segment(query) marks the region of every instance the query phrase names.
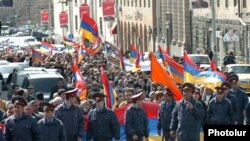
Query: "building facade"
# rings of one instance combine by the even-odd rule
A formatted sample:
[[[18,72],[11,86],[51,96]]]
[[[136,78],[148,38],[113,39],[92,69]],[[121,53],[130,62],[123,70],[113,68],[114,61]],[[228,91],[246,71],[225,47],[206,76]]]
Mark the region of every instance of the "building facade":
[[[156,1],[154,0],[118,0],[119,18],[118,24],[119,24],[120,29],[118,29],[118,35],[121,39],[120,41],[122,42],[121,47],[124,50],[122,51],[126,51],[130,50],[131,44],[136,45],[137,50],[140,52],[156,51],[155,50],[156,26],[156,8],[155,10]]]
[[[13,6],[7,7],[1,7],[0,5],[0,18],[3,23],[8,23],[12,26],[19,25],[23,25],[28,24],[29,19],[30,20],[30,24],[35,25],[40,25],[40,13],[43,8],[49,9],[49,3],[53,0],[46,0],[46,3],[45,0],[13,0]],[[51,13],[53,10],[53,6],[51,3]],[[52,17],[51,17],[52,19],[54,18]],[[52,13],[51,15],[53,15]]]
[[[98,25],[99,31],[99,35],[103,37],[106,40],[112,43],[114,43],[114,39],[112,33],[111,35],[110,30],[115,23],[115,21],[113,17],[110,21],[105,21],[103,16],[102,7],[102,2],[105,0],[60,0],[58,1],[54,1],[54,31],[56,35],[55,37],[59,40],[62,40],[63,35],[64,36],[69,37],[70,34],[73,35],[73,40],[76,41],[80,41],[82,37],[79,37],[80,25],[81,21],[79,9],[82,3],[83,4],[87,4],[89,7],[89,13],[91,17],[95,20]],[[68,26],[61,26],[60,24],[60,20],[59,16],[61,11],[65,11],[68,15]]]
[[[191,49],[191,32],[190,28],[191,22],[191,14],[190,5],[191,1],[189,0],[162,0],[161,3],[161,33],[160,35],[162,40],[162,46],[168,47],[171,55],[182,56],[183,52],[184,49],[190,51]]]
[[[250,4],[250,0],[214,0],[215,9],[216,27],[217,35],[215,52],[222,52],[222,56],[216,56],[219,58],[225,56],[225,53],[229,51],[233,51],[239,61],[248,62],[249,55],[250,39],[249,41],[250,34],[249,26],[250,20],[250,10],[249,8]],[[192,26],[192,39],[193,43],[192,50],[193,53],[199,52],[203,53],[211,48],[212,28],[212,24],[211,22],[212,20],[210,4],[208,8],[201,8],[193,9]],[[227,33],[231,33],[235,35],[239,38],[239,41],[229,42],[224,40],[220,37],[224,37]]]

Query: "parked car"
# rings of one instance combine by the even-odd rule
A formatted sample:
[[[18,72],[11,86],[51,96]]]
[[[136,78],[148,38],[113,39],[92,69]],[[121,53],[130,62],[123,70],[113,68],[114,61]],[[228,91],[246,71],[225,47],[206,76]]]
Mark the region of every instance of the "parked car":
[[[51,89],[55,86],[56,86],[59,79],[64,79],[62,75],[59,73],[43,73],[39,74],[28,74],[24,79],[22,85],[23,88],[27,88],[30,85],[34,86],[34,92],[40,92],[44,93],[44,97],[45,101],[48,101],[50,97]]]
[[[250,64],[231,64],[226,66],[224,71],[227,72],[233,72],[239,76],[239,85],[243,88],[244,88],[247,94],[250,95]]]
[[[16,65],[10,64],[6,64],[8,65],[1,65],[0,68],[0,73],[2,73],[3,77],[3,83],[1,84],[3,84],[2,88],[3,90],[7,90],[7,86],[8,87],[6,82],[9,75],[9,74],[13,72],[13,69],[15,69],[19,70],[19,67]]]

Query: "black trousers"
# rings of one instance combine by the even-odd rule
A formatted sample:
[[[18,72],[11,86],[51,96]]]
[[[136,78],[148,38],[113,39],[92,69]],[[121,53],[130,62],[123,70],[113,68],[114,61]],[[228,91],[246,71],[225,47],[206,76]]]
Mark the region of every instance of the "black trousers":
[[[163,137],[162,141],[175,141],[175,137],[174,139],[170,134],[170,129],[163,129]]]

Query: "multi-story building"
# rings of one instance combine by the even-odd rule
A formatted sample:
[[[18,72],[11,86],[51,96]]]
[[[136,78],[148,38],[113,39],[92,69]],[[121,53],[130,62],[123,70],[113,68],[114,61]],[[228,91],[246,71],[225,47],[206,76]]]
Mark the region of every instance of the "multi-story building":
[[[222,56],[224,56],[226,52],[231,51],[235,52],[233,53],[240,58],[244,56],[246,62],[249,55],[250,39],[250,32],[249,28],[250,18],[250,10],[249,8],[250,4],[250,0],[214,0],[216,25],[216,30],[218,34],[219,32],[223,38],[227,33],[232,33],[232,35],[239,38],[239,41],[230,42],[226,41],[220,42],[224,39],[220,39],[217,33],[217,39],[215,48],[215,52],[223,52]],[[203,52],[211,48],[212,28],[212,24],[211,7],[209,4],[208,8],[193,8],[192,27],[192,39],[193,43],[192,50],[194,52]]]
[[[63,36],[69,37],[69,35],[73,35],[74,42],[75,41],[80,41],[82,37],[79,37],[80,29],[80,25],[81,21],[79,9],[82,3],[83,4],[87,4],[89,7],[89,13],[91,17],[95,20],[98,25],[99,31],[100,36],[104,37],[107,41],[114,42],[114,40],[113,36],[110,32],[110,30],[115,23],[114,20],[114,15],[111,20],[105,21],[103,15],[102,8],[102,4],[103,0],[57,0],[59,1],[54,1],[54,27],[54,31],[57,35],[59,37],[62,39]],[[68,26],[61,26],[60,24],[60,20],[59,16],[62,11],[66,12],[68,15]]]
[[[46,0],[46,3],[45,0],[12,0],[13,4],[13,6],[3,7],[0,6],[0,20],[4,23],[9,23],[14,26],[15,25],[21,25],[28,24],[29,19],[31,23],[31,24],[36,25],[36,24],[40,25],[40,13],[43,8],[49,9],[49,3],[53,0]],[[51,12],[53,11],[53,7],[51,3]],[[54,18],[52,17],[51,17],[52,19]]]
[[[118,0],[119,14],[118,12],[119,18],[119,19],[118,23],[120,28],[118,31],[119,31],[118,35],[121,39],[120,41],[122,42],[121,47],[124,51],[130,50],[130,46],[133,45],[131,44],[136,45],[138,51],[141,52],[154,51],[155,49],[156,35],[156,11],[155,7],[156,5],[156,1],[154,0]]]

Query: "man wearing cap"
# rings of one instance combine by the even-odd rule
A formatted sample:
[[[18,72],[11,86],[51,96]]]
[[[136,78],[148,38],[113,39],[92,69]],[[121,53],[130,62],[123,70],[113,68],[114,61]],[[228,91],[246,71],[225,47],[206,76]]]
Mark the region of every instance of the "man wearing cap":
[[[76,89],[71,90],[67,90],[65,93],[66,98],[63,104],[59,105],[55,112],[55,116],[60,120],[62,121],[66,130],[67,137],[67,141],[82,141],[82,139],[84,131],[83,127],[84,123],[84,119],[83,112],[80,108],[74,105],[77,101],[77,99],[76,98],[78,89],[74,88]]]
[[[164,93],[164,101],[161,102],[159,106],[158,113],[158,120],[157,124],[158,134],[159,136],[161,133],[161,129],[163,129],[163,140],[168,141],[173,141],[170,135],[170,126],[172,114],[172,112],[176,104],[176,103],[173,98],[173,93],[167,88],[165,92]]]
[[[39,126],[40,125],[42,133],[42,140],[45,141],[67,141],[66,138],[67,140],[65,129],[63,123],[58,119],[54,116],[54,114],[55,106],[52,104],[43,102],[42,105],[44,112],[44,118],[38,121]]]
[[[133,103],[132,104],[126,111],[125,114],[125,128],[126,140],[129,141],[143,141],[143,137],[147,138],[146,139],[146,141],[148,141],[149,132],[148,125],[148,121],[147,116],[144,110],[141,108],[142,100],[141,95],[142,97],[142,92],[131,97]]]
[[[27,104],[27,103],[22,97],[18,96],[12,98],[12,102],[14,105],[14,115],[10,116],[6,121],[5,124],[5,140],[8,141],[42,141],[41,138],[41,131],[38,125],[36,120],[30,116],[24,114],[24,108]]]
[[[232,89],[229,92],[229,94],[234,95],[236,98],[237,102],[239,106],[239,112],[238,123],[239,125],[243,125],[244,121],[244,118],[246,110],[247,105],[249,101],[247,95],[243,89],[241,88],[240,87],[238,83],[239,79],[237,75],[232,75],[228,80],[231,85]]]
[[[237,124],[239,119],[239,106],[235,96],[231,94],[229,94],[229,92],[231,88],[231,86],[229,82],[223,82],[221,85],[222,89],[224,90],[224,94],[225,98],[226,98],[231,102],[234,114],[234,119],[235,119],[234,123]]]
[[[199,141],[200,139],[200,131],[202,120],[204,116],[204,110],[201,103],[198,101],[193,99],[193,95],[195,87],[193,84],[186,82],[182,85],[183,100],[178,101],[173,111],[172,116],[170,128],[171,132],[170,133],[172,137],[176,137],[176,133],[179,140],[180,141]]]
[[[112,141],[113,137],[116,141],[120,140],[120,126],[117,118],[113,111],[105,107],[105,95],[101,93],[94,93],[92,96],[96,103],[96,108],[90,111],[89,113],[89,117],[87,133],[87,141],[90,141],[93,137],[94,141]]]
[[[234,115],[232,105],[230,101],[224,97],[224,93],[225,93],[223,88],[221,87],[216,87],[215,89],[217,90],[216,95],[210,102],[208,106],[207,117],[207,124],[212,125],[233,125],[234,123]]]

